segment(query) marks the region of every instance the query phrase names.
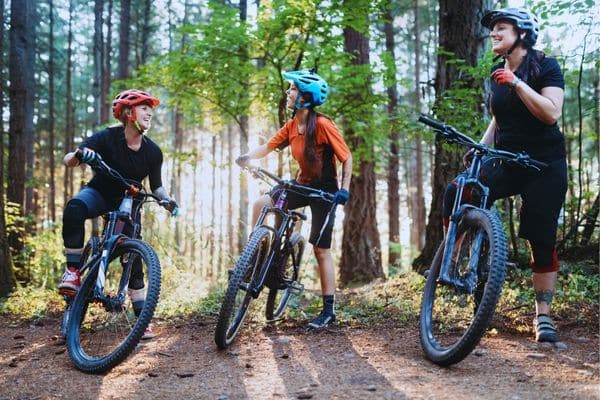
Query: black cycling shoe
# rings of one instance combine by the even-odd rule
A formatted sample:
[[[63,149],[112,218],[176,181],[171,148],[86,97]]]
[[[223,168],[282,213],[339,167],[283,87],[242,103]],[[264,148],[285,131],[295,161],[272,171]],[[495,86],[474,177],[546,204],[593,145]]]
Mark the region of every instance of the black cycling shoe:
[[[322,311],[317,317],[307,324],[308,329],[321,329],[325,328],[331,323],[335,322],[336,318],[335,314],[326,314]]]

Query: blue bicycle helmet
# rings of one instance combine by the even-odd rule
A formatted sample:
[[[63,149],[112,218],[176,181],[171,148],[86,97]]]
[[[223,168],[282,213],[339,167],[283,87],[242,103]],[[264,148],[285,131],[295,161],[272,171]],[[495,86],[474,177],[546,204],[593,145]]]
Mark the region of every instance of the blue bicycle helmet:
[[[520,8],[508,8],[503,8],[498,10],[488,11],[481,20],[481,24],[491,30],[492,30],[494,25],[500,20],[507,20],[513,22],[516,26],[518,30],[527,32],[523,42],[532,48],[537,40],[539,32],[539,22],[536,16],[524,9]]]
[[[299,102],[300,96],[297,97],[294,107],[296,109],[318,106],[324,104],[329,93],[329,88],[326,81],[313,71],[302,70],[300,71],[293,71],[285,72],[282,74],[285,79],[293,82],[296,86],[301,94],[306,93],[311,93],[313,101],[304,103],[301,106]]]

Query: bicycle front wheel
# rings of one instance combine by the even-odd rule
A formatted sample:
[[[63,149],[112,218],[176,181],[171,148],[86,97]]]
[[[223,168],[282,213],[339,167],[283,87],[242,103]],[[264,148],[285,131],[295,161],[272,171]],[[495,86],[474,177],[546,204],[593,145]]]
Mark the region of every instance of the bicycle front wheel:
[[[275,285],[269,289],[266,305],[266,319],[269,321],[280,319],[283,315],[290,299],[293,289],[290,285],[298,280],[301,260],[305,246],[305,240],[299,233],[294,233],[290,239],[290,247],[285,250],[280,260],[280,264],[275,268],[279,269],[272,271],[275,275],[275,281],[288,286],[281,290]]]
[[[128,239],[116,245],[114,251],[110,254],[105,276],[104,288],[101,299],[95,292],[100,262],[87,274],[79,291],[72,304],[67,339],[67,346],[70,357],[77,368],[87,373],[101,373],[110,369],[127,357],[139,342],[153,315],[159,297],[161,280],[161,269],[158,257],[150,245],[140,240]]]
[[[268,257],[271,246],[271,231],[262,227],[258,227],[251,235],[249,240],[236,263],[229,281],[228,285],[219,314],[215,334],[215,343],[219,348],[224,349],[232,343],[239,330],[246,315],[251,301],[253,298],[249,291],[264,264]]]
[[[422,298],[420,314],[420,334],[421,344],[427,358],[439,365],[446,366],[459,362],[469,354],[479,342],[490,322],[495,311],[505,277],[507,254],[507,244],[500,220],[488,210],[474,209],[465,212],[456,229],[455,244],[452,254],[451,278],[469,285],[472,290],[465,290],[450,284],[443,284],[438,280],[444,251],[444,242],[438,248],[428,275]]]

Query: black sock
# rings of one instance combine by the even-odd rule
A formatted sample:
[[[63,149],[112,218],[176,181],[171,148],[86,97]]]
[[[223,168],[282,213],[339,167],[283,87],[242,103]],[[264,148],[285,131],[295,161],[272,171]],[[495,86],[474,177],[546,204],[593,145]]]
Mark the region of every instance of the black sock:
[[[323,298],[323,312],[328,315],[333,315],[334,313],[334,307],[335,299],[334,295],[324,295]]]

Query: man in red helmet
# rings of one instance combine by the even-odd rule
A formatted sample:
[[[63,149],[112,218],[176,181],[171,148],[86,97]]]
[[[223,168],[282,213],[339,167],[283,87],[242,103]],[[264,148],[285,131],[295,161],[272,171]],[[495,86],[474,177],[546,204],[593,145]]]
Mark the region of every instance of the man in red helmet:
[[[175,200],[171,199],[162,185],[161,174],[163,155],[158,145],[144,134],[150,127],[154,108],[159,104],[159,99],[144,91],[132,89],[123,91],[116,96],[112,104],[113,116],[123,124],[109,127],[96,133],[87,139],[75,150],[65,155],[63,162],[66,167],[75,167],[81,162],[90,163],[100,156],[102,160],[126,178],[139,182],[148,177],[152,192],[163,200],[166,208],[172,211],[176,206]],[[79,266],[84,245],[85,219],[94,218],[118,207],[123,194],[122,185],[105,174],[95,174],[83,189],[67,202],[63,215],[63,236],[66,260],[66,270],[58,287],[60,293],[64,295],[75,295],[81,284]],[[145,300],[144,288],[133,287],[130,281],[129,295],[132,302]],[[83,152],[79,160],[76,156],[77,149]],[[149,330],[144,338],[154,337]],[[133,218],[140,218],[139,214]]]

